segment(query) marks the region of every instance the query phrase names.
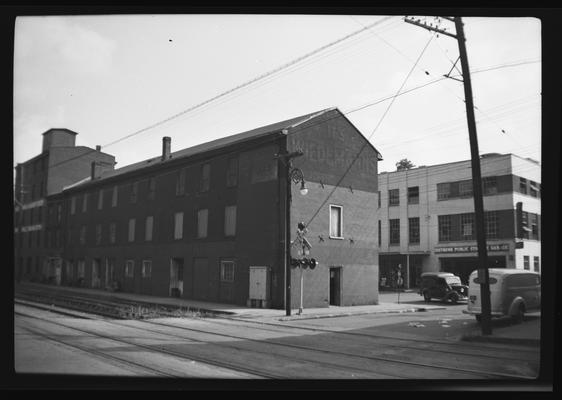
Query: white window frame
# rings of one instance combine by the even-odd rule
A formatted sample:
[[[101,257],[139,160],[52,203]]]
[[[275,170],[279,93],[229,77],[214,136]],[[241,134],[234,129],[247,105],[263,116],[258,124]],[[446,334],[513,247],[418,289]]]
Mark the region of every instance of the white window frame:
[[[179,240],[183,239],[183,231],[184,213],[182,212],[176,212],[174,215],[174,238],[175,240]]]
[[[135,236],[136,226],[135,228],[136,223],[136,219],[134,218],[130,218],[128,224],[128,242],[134,242],[135,240]]]
[[[208,209],[200,209],[197,213],[197,238],[206,238],[208,234]]]
[[[231,237],[236,235],[237,221],[237,205],[230,205],[225,207],[224,228],[224,232],[225,236]]]
[[[344,238],[343,233],[343,206],[333,204],[329,204],[329,237],[332,239],[342,239]],[[332,217],[332,209],[339,209],[339,225],[337,230],[339,231],[339,236],[332,235],[332,228],[333,224]]]
[[[153,233],[153,227],[154,217],[152,216],[147,216],[145,222],[145,241],[152,241]]]

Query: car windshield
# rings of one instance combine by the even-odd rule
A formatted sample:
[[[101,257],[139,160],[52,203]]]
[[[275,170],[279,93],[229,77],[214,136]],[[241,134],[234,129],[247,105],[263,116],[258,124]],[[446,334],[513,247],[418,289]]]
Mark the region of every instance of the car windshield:
[[[461,281],[459,277],[455,276],[449,276],[445,278],[447,283],[450,285],[460,285],[461,283]]]

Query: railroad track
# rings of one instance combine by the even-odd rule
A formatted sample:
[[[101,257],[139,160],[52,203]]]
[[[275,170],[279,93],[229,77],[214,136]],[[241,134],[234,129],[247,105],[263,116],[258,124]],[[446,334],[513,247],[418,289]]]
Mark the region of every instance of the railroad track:
[[[233,343],[253,343],[251,352],[266,355],[272,355],[272,347],[280,351],[274,352],[276,358],[284,358],[288,362],[311,363],[332,369],[342,369],[348,374],[355,370],[358,374],[367,373],[373,374],[373,369],[343,367],[338,363],[315,360],[304,359],[304,353],[331,359],[335,357],[360,364],[366,362],[371,363],[375,361],[384,363],[379,366],[384,371],[389,371],[384,366],[417,368],[422,367],[434,371],[453,371],[463,377],[470,376],[478,378],[527,379],[531,377],[517,374],[502,373],[457,367],[449,365],[438,365],[421,362],[402,360],[392,357],[372,354],[368,355],[344,352],[335,350],[288,343],[283,341],[254,339],[244,336],[230,334],[207,330],[169,324],[153,320],[141,320],[135,321],[142,323],[143,327],[133,327],[115,320],[111,321],[103,320],[104,323],[121,326],[130,329],[139,329],[145,332],[150,331],[157,334],[202,343],[209,343],[209,339],[198,339],[170,332],[170,327],[177,331],[201,334],[222,339],[227,338],[233,340]],[[242,351],[248,351],[248,347],[229,343],[213,341],[213,346],[217,346]],[[410,378],[413,376],[406,374],[391,374],[387,372],[375,373],[382,378]],[[212,363],[217,361],[206,358],[199,358],[201,362]],[[165,328],[164,332],[158,329],[151,329],[145,326],[150,325]],[[286,376],[279,376],[275,374],[268,374],[270,378],[286,378]],[[430,352],[435,350],[415,348],[415,350]],[[288,350],[293,351],[291,356],[286,355]],[[77,328],[58,323],[72,329]],[[262,350],[258,350],[259,346],[266,347]],[[90,334],[98,334],[88,331],[83,331]],[[194,358],[191,353],[188,358]],[[219,323],[217,320],[211,323]],[[137,345],[126,341],[129,344]],[[229,368],[234,367],[230,364]]]

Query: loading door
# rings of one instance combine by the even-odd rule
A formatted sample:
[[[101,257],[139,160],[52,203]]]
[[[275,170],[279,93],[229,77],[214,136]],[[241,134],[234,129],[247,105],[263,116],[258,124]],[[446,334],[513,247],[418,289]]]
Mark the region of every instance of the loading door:
[[[183,277],[184,263],[182,258],[172,258],[170,268],[170,290],[169,295],[172,297],[182,297],[183,289]]]
[[[341,305],[341,267],[331,267],[330,270],[330,305],[339,306]]]
[[[193,277],[193,298],[201,300],[207,300],[209,295],[209,282],[208,259],[204,258],[197,258],[194,260]]]

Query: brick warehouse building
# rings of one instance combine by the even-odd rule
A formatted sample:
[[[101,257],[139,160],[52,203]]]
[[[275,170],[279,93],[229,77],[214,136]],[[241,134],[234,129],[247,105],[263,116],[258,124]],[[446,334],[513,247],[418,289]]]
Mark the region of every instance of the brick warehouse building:
[[[470,272],[477,268],[477,254],[471,167],[470,160],[420,167],[404,171],[386,172],[379,174],[380,201],[378,205],[379,259],[381,286],[387,285],[393,271],[399,263],[405,275],[404,283],[406,287],[415,287],[422,272],[435,271],[453,272],[466,282]],[[489,153],[481,156],[481,168],[483,180],[483,195],[488,259],[490,267],[500,267],[529,269],[540,272],[541,254],[540,230],[541,224],[541,168],[537,161],[512,154]],[[517,215],[517,203],[523,204],[521,215]],[[518,232],[518,221],[523,229]]]
[[[291,189],[290,222],[291,241],[295,240],[297,222],[307,222],[307,237],[312,246],[310,255],[318,260],[317,269],[304,271],[304,307],[378,303],[378,273],[375,230],[377,195],[377,162],[381,155],[337,108],[332,108],[227,137],[171,153],[171,138],[163,138],[161,155],[120,169],[93,169],[48,198],[49,208],[62,211],[48,214],[46,224],[48,236],[55,235],[43,253],[46,258],[59,259],[60,284],[99,288],[117,287],[122,291],[244,305],[251,304],[255,282],[251,270],[264,272],[257,282],[267,287],[261,306],[284,308],[286,255],[285,242],[287,188]],[[303,156],[292,159],[292,166],[303,171],[308,193],[305,197],[300,194],[298,185],[289,182],[286,164],[275,155],[302,150]],[[294,269],[291,278],[291,306],[298,307],[300,300],[300,276]],[[297,257],[296,249],[292,248],[292,256]]]
[[[19,279],[27,279],[47,274],[50,248],[62,243],[60,230],[47,235],[46,224],[47,213],[62,218],[62,209],[48,207],[48,199],[51,195],[61,192],[64,186],[73,183],[89,174],[92,162],[96,162],[96,167],[99,171],[114,168],[115,158],[111,155],[101,152],[99,148],[95,149],[83,146],[76,146],[75,141],[77,133],[70,130],[57,128],[49,130],[43,133],[42,152],[37,156],[16,166],[16,176],[14,193],[15,201],[14,231],[15,235],[15,276]]]

